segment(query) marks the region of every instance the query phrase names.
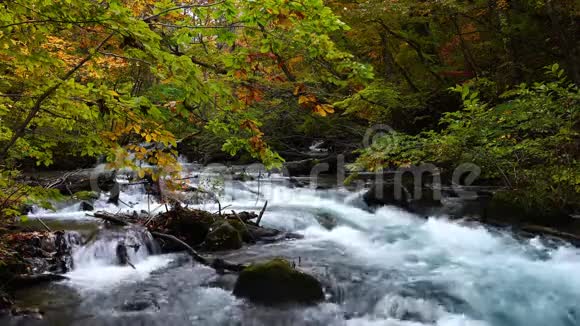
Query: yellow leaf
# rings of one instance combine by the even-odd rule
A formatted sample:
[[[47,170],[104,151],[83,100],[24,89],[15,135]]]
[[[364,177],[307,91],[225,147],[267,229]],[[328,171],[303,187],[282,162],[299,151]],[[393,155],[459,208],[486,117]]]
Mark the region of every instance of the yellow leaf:
[[[334,112],[334,107],[332,105],[328,104],[322,104],[321,106],[323,110],[327,112],[328,113],[334,113],[335,111]]]
[[[327,114],[325,110],[319,105],[318,105],[313,109],[314,113],[320,116],[325,117]]]
[[[300,105],[304,105],[309,103],[316,102],[316,98],[314,95],[310,94],[306,95],[302,95],[300,96],[298,101]]]
[[[319,104],[315,106],[313,110],[314,114],[316,114],[323,117],[327,116],[327,114],[332,113],[334,113],[334,108],[329,104]]]
[[[145,171],[141,169],[141,170],[138,171],[138,174],[139,178],[144,178],[145,174]]]
[[[145,138],[147,142],[151,142],[152,138],[150,134],[147,134],[145,137]]]

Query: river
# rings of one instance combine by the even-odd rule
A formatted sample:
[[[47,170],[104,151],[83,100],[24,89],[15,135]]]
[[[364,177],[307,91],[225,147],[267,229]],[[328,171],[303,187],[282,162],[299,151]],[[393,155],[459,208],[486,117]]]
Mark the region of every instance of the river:
[[[231,295],[235,275],[217,275],[212,269],[192,263],[187,256],[180,254],[157,254],[151,239],[139,234],[117,234],[111,231],[91,244],[74,249],[75,269],[67,274],[70,280],[28,290],[19,294],[19,304],[38,305],[45,312],[44,321],[12,320],[15,325],[339,325],[418,325],[580,326],[580,250],[568,245],[538,238],[522,238],[508,232],[466,222],[448,220],[443,216],[422,218],[392,207],[383,207],[373,212],[364,206],[359,193],[336,188],[318,190],[292,187],[280,178],[265,178],[261,182],[225,183],[221,206],[231,205],[228,210],[260,210],[265,199],[269,204],[262,223],[268,226],[302,234],[304,239],[249,246],[235,252],[219,253],[221,257],[237,262],[259,261],[274,257],[285,257],[321,280],[327,287],[327,302],[311,307],[290,307],[270,308],[255,306]],[[149,203],[140,186],[128,186],[121,194],[121,201],[135,206],[131,208],[107,204],[104,196],[95,203],[95,209],[113,212],[124,210],[164,210],[163,204]],[[54,212],[38,211],[33,215],[77,230],[96,223],[80,211],[78,204],[71,204]],[[134,242],[153,246],[152,251],[140,250],[130,254],[136,268],[114,265],[114,247],[120,236]],[[218,210],[214,203],[204,203],[197,206],[210,210]],[[331,221],[332,227],[321,225],[321,221]]]

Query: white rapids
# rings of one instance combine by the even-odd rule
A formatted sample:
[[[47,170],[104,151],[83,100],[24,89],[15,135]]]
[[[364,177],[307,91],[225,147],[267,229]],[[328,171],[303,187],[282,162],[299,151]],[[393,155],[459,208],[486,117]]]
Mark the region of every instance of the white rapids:
[[[262,222],[269,226],[303,234],[305,239],[279,244],[255,246],[242,250],[236,257],[259,258],[282,256],[291,259],[302,258],[305,266],[330,280],[339,291],[329,295],[328,303],[309,308],[293,308],[283,311],[250,306],[232,296],[230,292],[206,284],[217,277],[213,271],[199,267],[198,273],[184,270],[170,282],[157,275],[153,277],[160,282],[177,283],[185,293],[168,294],[164,302],[175,302],[156,312],[160,321],[166,317],[170,324],[229,325],[263,325],[270,324],[293,325],[417,325],[580,326],[580,250],[564,244],[554,244],[542,239],[521,239],[513,234],[459,221],[449,221],[443,215],[424,219],[395,208],[385,207],[373,212],[363,209],[358,194],[341,189],[321,190],[288,187],[279,182],[264,179],[260,181],[226,183],[220,202],[230,210],[260,210],[266,199],[269,205]],[[112,242],[99,244],[99,248],[79,247],[75,253],[75,269],[67,275],[72,279],[67,284],[83,293],[87,291],[106,292],[129,283],[145,282],[155,271],[168,265],[176,256],[132,253],[136,268],[115,266],[107,260],[114,246]],[[120,199],[134,207],[107,205],[105,195],[95,203],[95,209],[112,212],[164,210],[163,205],[149,201],[139,186],[132,186],[121,193]],[[90,219],[74,205],[52,212],[39,210],[32,217],[60,219]],[[321,226],[317,220],[321,215],[336,220],[336,227],[329,230]],[[193,206],[217,212],[218,206],[211,201]],[[123,323],[123,317],[107,319],[108,324]],[[98,251],[109,253],[99,257]]]

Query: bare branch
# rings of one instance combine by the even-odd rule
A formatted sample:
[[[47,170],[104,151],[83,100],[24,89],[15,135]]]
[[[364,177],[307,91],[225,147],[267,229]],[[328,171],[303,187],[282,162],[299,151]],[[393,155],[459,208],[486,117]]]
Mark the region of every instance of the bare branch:
[[[186,5],[185,5],[169,8],[164,10],[156,14],[150,16],[143,19],[143,21],[147,22],[151,20],[159,17],[169,12],[182,9],[203,8],[216,6],[225,3],[225,1],[215,2],[217,3],[207,4]]]

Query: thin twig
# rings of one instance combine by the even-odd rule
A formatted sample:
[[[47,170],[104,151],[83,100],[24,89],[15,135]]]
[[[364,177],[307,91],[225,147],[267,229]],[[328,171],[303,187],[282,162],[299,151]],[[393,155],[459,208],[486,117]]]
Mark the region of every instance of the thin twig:
[[[202,8],[206,7],[210,7],[222,4],[226,1],[221,1],[215,3],[209,4],[185,5],[169,8],[162,11],[156,14],[150,16],[143,19],[143,21],[147,22],[151,20],[159,17],[169,12],[182,9]]]
[[[221,215],[221,210],[225,210],[225,209],[230,207],[233,205],[228,205],[222,208],[220,208],[220,210],[215,212],[214,214],[218,214]]]
[[[264,205],[261,211],[260,212],[260,213],[257,220],[256,224],[258,227],[260,223],[264,213],[267,207],[268,203],[268,201],[266,200]]]
[[[173,241],[174,243],[178,244],[182,247],[198,262],[205,265],[209,265],[207,259],[199,255],[193,248],[183,241],[176,237],[172,235],[156,232],[151,232],[152,235],[156,237],[164,239]]]
[[[52,231],[45,223],[41,218],[36,218],[36,220],[38,220],[45,228],[48,232],[52,232]]]

